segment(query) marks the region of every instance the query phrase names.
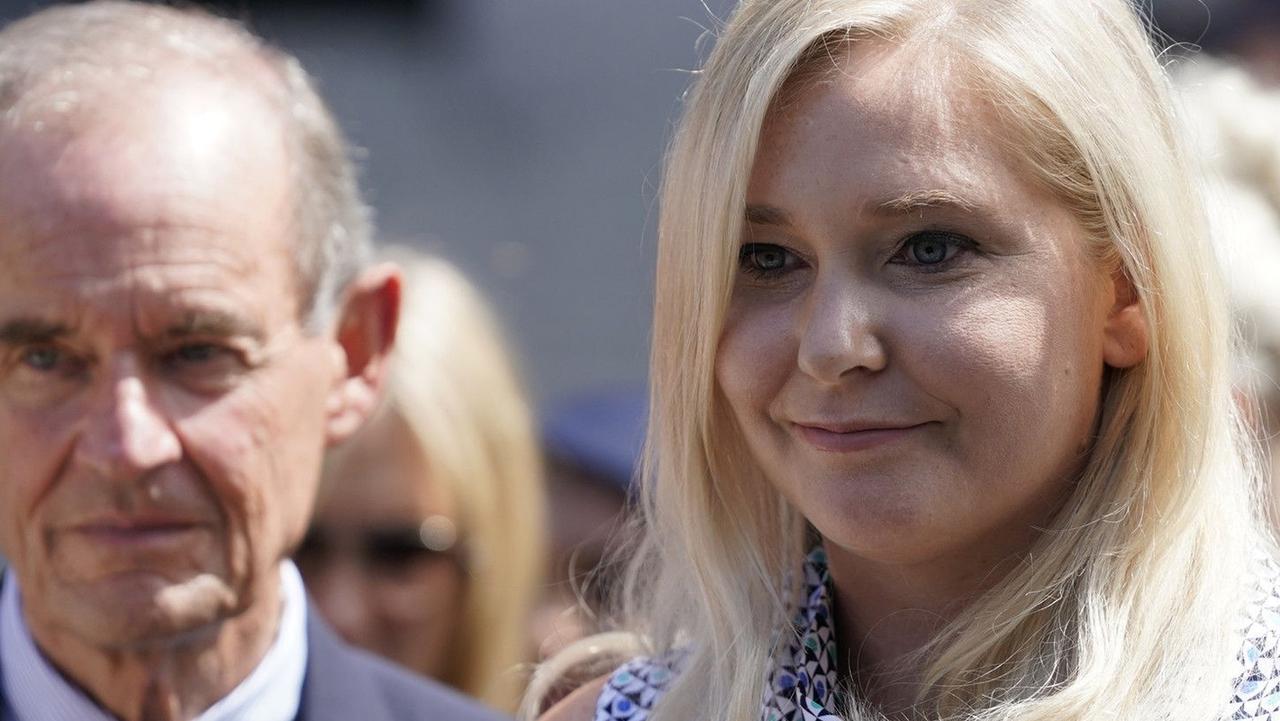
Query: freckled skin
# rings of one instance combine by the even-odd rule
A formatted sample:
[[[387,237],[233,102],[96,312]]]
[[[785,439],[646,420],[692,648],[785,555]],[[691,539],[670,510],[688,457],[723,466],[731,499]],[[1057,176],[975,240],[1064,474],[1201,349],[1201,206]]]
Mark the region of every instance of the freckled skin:
[[[188,658],[205,688],[182,695],[198,711],[233,687],[266,651],[279,610],[279,561],[305,530],[325,441],[326,399],[345,371],[334,339],[302,332],[292,272],[292,201],[280,124],[255,97],[194,73],[177,73],[140,88],[99,89],[87,111],[0,132],[0,324],[21,318],[66,326],[68,332],[47,343],[0,344],[0,544],[22,583],[25,614],[39,644],[58,666],[124,719],[137,717],[139,687],[162,689],[183,673],[158,662],[167,649],[208,646],[211,655]],[[83,525],[147,513],[161,514],[192,526],[177,542],[145,547],[115,546],[83,532]],[[234,329],[176,337],[167,334],[188,316],[231,318]],[[155,652],[155,664],[128,665]]]
[[[789,222],[750,222],[743,242],[777,245],[789,251],[792,265],[779,276],[738,275],[717,356],[715,379],[749,450],[767,478],[805,515],[826,540],[847,631],[855,637],[904,607],[939,609],[983,586],[1002,559],[1022,552],[1065,495],[1090,443],[1104,367],[1104,329],[1115,300],[1113,282],[1087,257],[1082,232],[1063,205],[1038,187],[997,140],[998,125],[991,111],[963,90],[965,81],[922,53],[863,43],[840,62],[843,71],[793,93],[766,121],[748,189],[748,204],[785,210]],[[818,449],[794,425],[830,420],[865,421],[916,427],[892,442],[848,454]],[[922,230],[953,233],[973,241],[936,269],[925,267],[903,242]],[[970,208],[928,207],[902,215],[877,212],[883,200],[923,191],[944,191],[969,201]]]

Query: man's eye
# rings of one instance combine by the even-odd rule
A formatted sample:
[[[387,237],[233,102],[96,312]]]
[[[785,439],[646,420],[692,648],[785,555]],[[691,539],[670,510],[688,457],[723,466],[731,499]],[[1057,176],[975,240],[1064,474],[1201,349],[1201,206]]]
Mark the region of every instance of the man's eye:
[[[51,347],[36,347],[27,349],[22,353],[21,358],[22,363],[31,369],[43,372],[53,371],[57,368],[62,357],[61,351]]]
[[[190,344],[182,346],[171,352],[170,359],[177,362],[187,364],[196,364],[205,363],[217,359],[227,352],[224,348],[211,344]]]
[[[163,354],[161,360],[163,368],[178,382],[198,392],[222,392],[238,379],[247,368],[235,349],[222,344],[193,342],[175,347]]]
[[[739,255],[739,266],[743,271],[756,276],[767,276],[785,271],[795,265],[797,259],[792,253],[781,246],[761,243],[748,243],[741,247]]]
[[[55,374],[67,376],[74,375],[84,368],[82,360],[76,356],[52,345],[38,345],[23,349],[19,357],[19,362],[30,371],[41,374]]]
[[[20,349],[16,358],[16,369],[25,372],[27,380],[43,382],[54,380],[64,380],[76,377],[86,370],[86,361],[79,356],[55,345],[32,345]]]

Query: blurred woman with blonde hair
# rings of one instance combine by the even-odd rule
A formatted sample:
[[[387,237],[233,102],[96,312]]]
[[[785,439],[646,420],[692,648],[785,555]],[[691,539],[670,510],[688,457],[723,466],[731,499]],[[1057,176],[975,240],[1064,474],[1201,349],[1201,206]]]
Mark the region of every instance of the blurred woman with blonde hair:
[[[542,470],[531,413],[494,318],[471,284],[447,262],[400,248],[389,255],[404,268],[404,303],[392,362],[388,397],[372,423],[327,458],[314,522],[296,557],[320,610],[347,639],[504,710],[513,710],[523,688],[531,652],[527,629],[546,566]]]
[[[1126,0],[746,0],[736,9],[693,88],[666,164],[659,235],[648,458],[643,488],[645,542],[631,564],[623,623],[644,652],[552,708],[547,720],[716,721],[921,719],[1026,721],[1269,719],[1280,698],[1275,548],[1262,514],[1256,454],[1241,430],[1231,392],[1233,341],[1228,309],[1167,84],[1142,23]]]
[[[1240,67],[1207,55],[1179,63],[1174,76],[1201,160],[1202,179],[1209,205],[1210,228],[1224,266],[1231,306],[1246,343],[1237,361],[1237,382],[1248,406],[1253,425],[1269,444],[1272,483],[1280,483],[1280,129],[1280,89],[1262,85]]]

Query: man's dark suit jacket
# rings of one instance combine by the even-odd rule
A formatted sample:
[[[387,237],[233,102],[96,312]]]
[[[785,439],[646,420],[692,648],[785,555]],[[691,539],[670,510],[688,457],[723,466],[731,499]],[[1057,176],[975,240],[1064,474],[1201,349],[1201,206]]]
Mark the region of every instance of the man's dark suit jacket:
[[[316,608],[310,607],[308,615],[308,664],[298,721],[505,721],[506,717],[489,710],[434,681],[429,681],[346,644],[320,619]]]
[[[308,608],[308,639],[307,668],[297,721],[510,721],[507,717],[490,710],[433,681],[422,678],[345,643],[320,618],[318,611],[314,606]],[[12,721],[11,713],[0,685],[0,721]]]

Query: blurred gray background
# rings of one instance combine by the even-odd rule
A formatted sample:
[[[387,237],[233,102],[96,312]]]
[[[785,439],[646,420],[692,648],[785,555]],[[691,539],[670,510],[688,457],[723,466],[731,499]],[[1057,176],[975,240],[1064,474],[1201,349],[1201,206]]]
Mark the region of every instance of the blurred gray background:
[[[199,3],[244,20],[259,33],[297,54],[313,74],[353,142],[366,150],[363,183],[377,212],[383,239],[430,248],[455,261],[488,293],[511,335],[535,400],[544,403],[600,386],[640,384],[645,378],[653,264],[656,189],[662,152],[690,74],[711,44],[708,30],[734,6],[733,0],[381,0],[374,2],[227,0]],[[1145,0],[1176,40],[1226,48],[1253,42],[1276,48],[1275,23],[1280,0]],[[47,3],[0,0],[0,20],[15,17]]]

